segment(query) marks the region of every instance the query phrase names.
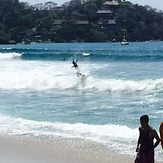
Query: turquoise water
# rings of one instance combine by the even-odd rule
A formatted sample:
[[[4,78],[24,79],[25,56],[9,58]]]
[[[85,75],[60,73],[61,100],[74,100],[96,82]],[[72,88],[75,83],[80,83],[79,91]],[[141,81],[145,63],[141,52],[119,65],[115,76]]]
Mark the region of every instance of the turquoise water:
[[[95,143],[99,143],[110,149],[129,154],[135,154],[136,143],[138,135],[139,119],[141,115],[148,114],[150,118],[150,123],[158,132],[159,124],[162,120],[163,106],[162,102],[163,96],[163,42],[140,42],[138,43],[131,43],[127,46],[123,46],[118,43],[69,43],[59,44],[61,43],[41,44],[34,43],[27,45],[20,44],[14,45],[0,45],[0,121],[1,127],[0,134],[5,134],[17,136],[22,135],[34,136],[35,137],[41,136],[69,138],[76,140],[78,138]],[[79,59],[78,63],[81,73],[85,74],[86,78],[82,79],[76,75],[76,71],[72,66],[72,59]],[[161,149],[159,146],[156,152],[157,161],[162,159]]]

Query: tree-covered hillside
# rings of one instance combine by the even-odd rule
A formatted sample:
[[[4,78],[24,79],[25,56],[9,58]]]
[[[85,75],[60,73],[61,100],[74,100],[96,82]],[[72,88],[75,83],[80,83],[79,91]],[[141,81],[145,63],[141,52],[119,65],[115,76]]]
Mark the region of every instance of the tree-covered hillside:
[[[118,42],[123,39],[123,35],[124,21],[127,32],[126,36],[129,41],[135,41],[158,40],[163,40],[163,13],[152,8],[148,6],[144,7],[143,6],[135,5],[129,2],[119,0],[117,5],[113,5],[111,0],[94,0],[83,3],[70,4],[69,6],[64,6],[56,7],[50,10],[40,10],[27,5],[26,3],[21,3],[16,0],[13,1],[9,0],[0,0],[0,43],[9,43],[27,41],[44,42],[48,41],[55,42],[68,42],[79,41],[88,42],[98,42],[111,41],[115,38]]]

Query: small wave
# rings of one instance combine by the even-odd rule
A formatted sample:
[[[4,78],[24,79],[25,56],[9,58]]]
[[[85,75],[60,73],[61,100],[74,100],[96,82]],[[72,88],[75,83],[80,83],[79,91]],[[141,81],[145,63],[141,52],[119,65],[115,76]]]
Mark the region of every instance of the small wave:
[[[21,57],[21,59],[26,60],[60,60],[64,58],[66,59],[64,60],[71,60],[73,57],[78,58],[81,60],[91,59],[93,61],[113,61],[111,60],[118,61],[131,61],[148,62],[159,61],[163,61],[163,57],[162,53],[158,53],[154,54],[152,53],[146,53],[142,52],[138,53],[139,52],[125,51],[124,52],[122,51],[120,52],[115,50],[109,51],[105,50],[101,51],[97,51],[79,52],[71,51],[67,50],[63,51],[62,50],[46,49],[27,49],[29,48],[23,49],[17,49],[11,48],[13,49],[8,48],[10,49],[2,49],[0,54],[6,53],[5,54],[9,53],[9,54],[14,52],[15,53],[22,54]]]
[[[137,137],[137,133],[138,135],[137,129],[132,129],[126,126],[115,125],[111,124],[99,125],[88,124],[78,123],[74,124],[58,122],[42,122],[31,120],[24,119],[20,118],[15,118],[10,116],[0,115],[1,130],[0,133],[3,134],[21,135],[48,136],[60,136],[70,138],[81,138],[91,140],[96,140],[97,142],[101,142],[106,143],[112,139],[118,139],[120,138],[125,140],[126,139],[135,140]]]
[[[101,91],[107,91],[112,93],[116,92],[120,93],[127,92],[125,93],[140,92],[151,92],[156,91],[158,92],[163,90],[163,79],[150,80],[134,81],[129,80],[115,79],[97,79],[91,78],[89,82],[86,86],[86,89],[95,89]]]
[[[89,91],[96,91],[114,93],[149,93],[154,92],[158,93],[163,91],[163,78],[159,79],[151,80],[152,79],[147,80],[143,80],[137,81],[132,80],[112,79],[102,79],[88,75],[84,81],[77,77],[76,74],[69,74],[71,71],[68,69],[64,74],[64,76],[62,71],[57,73],[57,74],[50,73],[42,72],[43,71],[32,70],[20,72],[16,69],[16,74],[14,70],[13,74],[10,69],[10,71],[5,73],[1,72],[1,74],[0,74],[2,78],[0,82],[0,89],[18,90],[21,89],[44,90],[53,89],[64,90],[71,89]]]
[[[13,52],[11,53],[0,53],[0,59],[13,59],[20,58],[22,54]]]
[[[91,54],[89,53],[82,53],[83,56],[89,56]]]
[[[90,141],[96,143],[103,145],[108,147],[108,149],[125,151],[125,153],[131,153],[131,149],[135,146],[138,135],[138,130],[136,129],[132,129],[126,126],[115,125],[111,124],[99,125],[90,124],[76,123],[74,124],[58,122],[42,122],[31,120],[24,119],[20,118],[16,118],[8,116],[2,115],[0,113],[0,119],[1,127],[0,134],[19,136],[25,136],[29,137],[31,136],[37,138],[45,137],[54,138],[63,138],[70,139],[76,141],[77,139],[84,140],[84,142]],[[126,150],[126,144],[128,148]]]
[[[23,53],[21,57],[21,59],[26,60],[53,60],[51,61],[58,60],[56,61],[60,60],[59,61],[71,60],[71,59],[73,55],[73,54],[68,53],[64,53],[50,52],[42,52],[36,53],[30,52],[32,53]]]
[[[160,54],[155,55],[149,54],[132,54],[131,52],[129,53],[124,53],[118,54],[119,52],[115,53],[91,53],[91,56],[88,56],[92,58],[90,59],[97,61],[97,60],[100,61],[110,61],[114,60],[115,61],[134,61],[145,62],[143,61],[148,62],[159,61],[163,61],[163,56],[162,54],[158,55]]]
[[[10,48],[1,48],[4,50],[11,50],[16,48],[8,47]]]

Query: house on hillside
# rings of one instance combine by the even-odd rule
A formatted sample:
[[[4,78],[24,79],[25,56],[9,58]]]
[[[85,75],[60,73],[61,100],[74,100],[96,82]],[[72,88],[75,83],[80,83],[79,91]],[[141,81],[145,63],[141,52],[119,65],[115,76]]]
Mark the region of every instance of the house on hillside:
[[[110,11],[115,12],[119,5],[119,4],[118,0],[115,0],[111,1],[105,1],[107,2],[103,3],[102,8],[105,9],[112,10]]]
[[[114,18],[114,15],[118,6],[119,5],[118,0],[112,0],[108,1],[107,0],[104,4],[103,2],[101,9],[96,12],[96,13],[98,17],[98,23],[97,23],[99,27],[99,30],[115,30],[116,28],[115,29],[116,25],[116,22]]]
[[[75,21],[74,24],[77,25],[83,26],[88,25],[89,25],[89,22],[87,21],[77,20],[79,21]]]

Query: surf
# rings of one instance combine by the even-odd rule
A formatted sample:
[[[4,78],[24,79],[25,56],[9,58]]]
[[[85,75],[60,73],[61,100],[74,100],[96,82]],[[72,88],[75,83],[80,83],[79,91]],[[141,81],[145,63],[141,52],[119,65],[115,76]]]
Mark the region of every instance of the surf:
[[[127,149],[132,149],[132,143],[134,140],[135,142],[138,135],[137,129],[132,129],[126,126],[115,125],[111,124],[99,125],[90,124],[78,123],[73,124],[69,123],[57,122],[48,122],[24,119],[23,118],[8,116],[1,114],[0,113],[1,133],[2,134],[7,134],[9,135],[33,137],[37,138],[47,136],[53,138],[59,138],[61,137],[67,139],[74,139],[74,141],[78,139],[81,139],[85,141],[90,141],[107,146],[110,148],[110,146],[116,150],[121,147],[122,151],[126,148],[125,147],[128,142],[129,139],[130,141],[129,145],[131,146]],[[114,141],[118,142],[122,145],[117,147],[116,146]],[[118,139],[122,139],[119,142]],[[128,150],[124,152],[129,152],[129,150]]]
[[[0,51],[0,60],[5,59],[16,59],[21,58],[22,54],[14,52],[6,53],[1,53]]]
[[[91,91],[96,91],[110,93],[114,94],[115,93],[143,93],[158,92],[158,93],[163,91],[163,78],[158,79],[132,80],[125,79],[107,78],[101,78],[98,76],[91,75],[89,71],[85,72],[83,76],[77,78],[76,72],[72,70],[68,63],[62,66],[62,63],[58,63],[57,62],[58,66],[50,65],[52,66],[44,68],[42,62],[38,63],[36,67],[31,68],[30,65],[34,65],[36,63],[26,63],[25,68],[23,62],[21,67],[19,63],[19,67],[15,66],[11,71],[10,67],[4,71],[0,71],[1,78],[0,85],[0,89],[19,90],[19,89],[44,90],[54,89],[61,90],[74,89],[78,90]],[[11,54],[10,57],[14,57]],[[61,64],[62,70],[60,67]]]

